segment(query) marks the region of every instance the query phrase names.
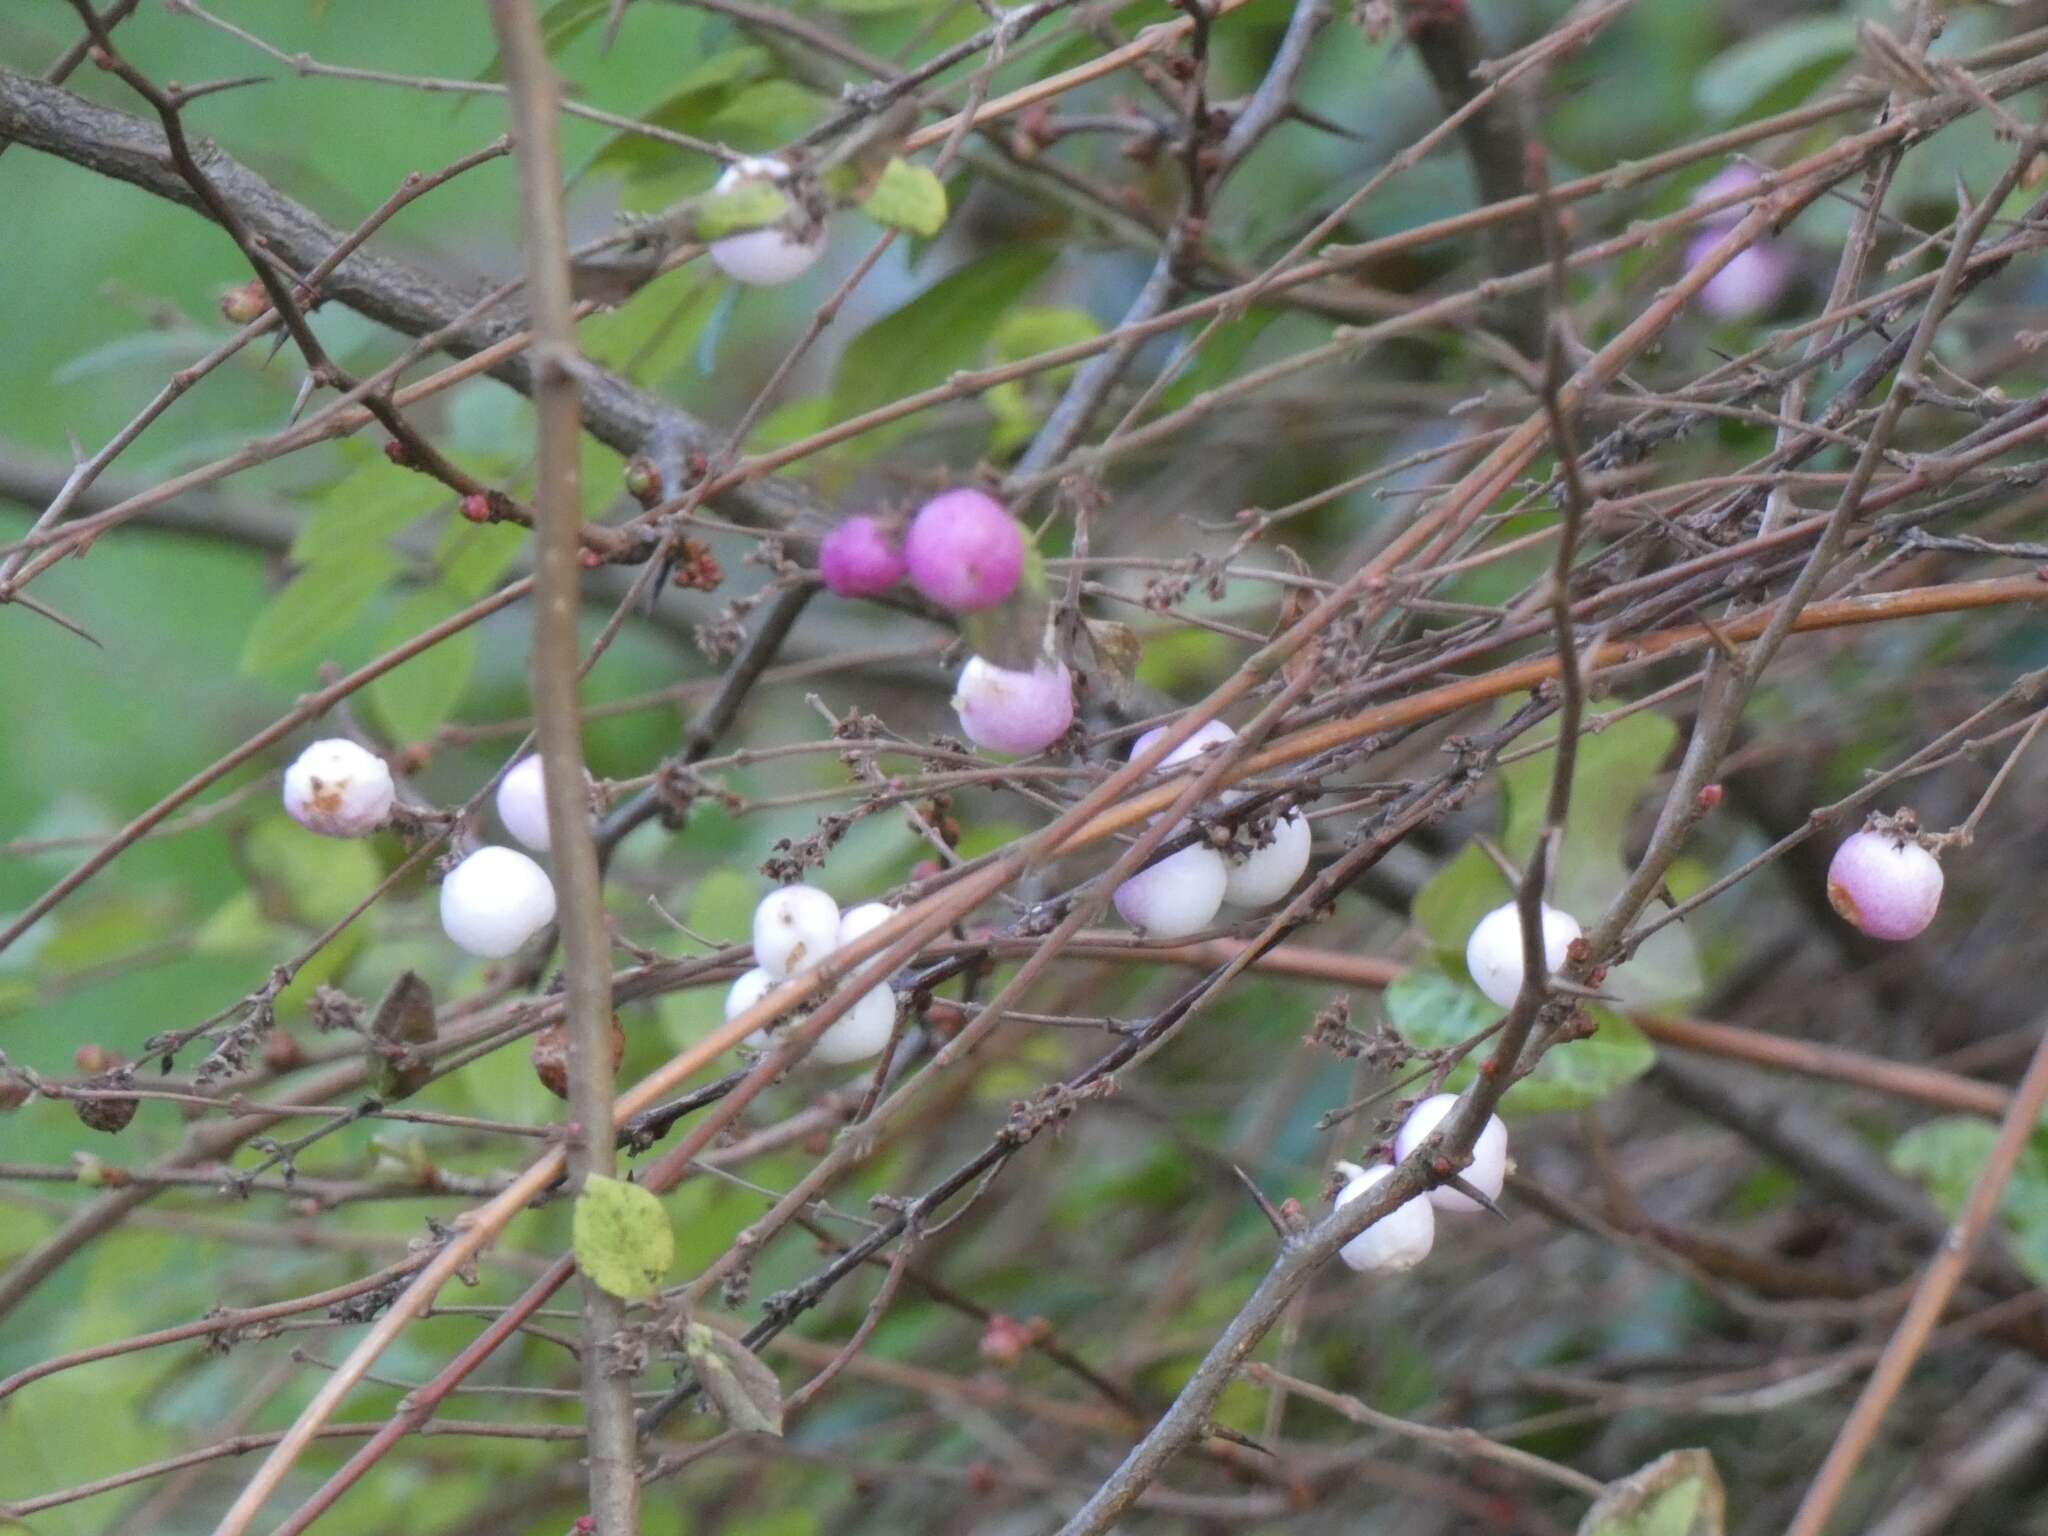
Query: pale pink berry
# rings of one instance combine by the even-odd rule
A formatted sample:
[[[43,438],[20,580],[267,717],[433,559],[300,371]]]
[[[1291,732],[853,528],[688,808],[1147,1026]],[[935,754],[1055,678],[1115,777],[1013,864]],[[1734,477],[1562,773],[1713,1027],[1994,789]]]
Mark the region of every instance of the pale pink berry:
[[[979,490],[963,488],[945,492],[923,505],[912,521],[904,539],[904,554],[911,583],[928,599],[956,612],[991,608],[1007,600],[1018,584],[1025,564],[1026,540],[1023,528],[1003,505]]]
[[[285,772],[282,795],[284,807],[291,817],[310,830],[326,836],[350,838],[363,836],[382,825],[394,807],[395,789],[389,767],[382,758],[348,739],[321,740],[308,746]]]
[[[1697,297],[1702,307],[1717,319],[1738,320],[1762,314],[1773,308],[1789,286],[1795,274],[1796,260],[1783,241],[1764,239],[1738,253],[1702,287]],[[1687,251],[1686,266],[1696,266],[1723,236],[1721,231],[1709,230],[1697,235]]]
[[[1312,835],[1309,823],[1299,811],[1290,809],[1270,822],[1269,841],[1245,853],[1226,854],[1227,874],[1224,901],[1236,906],[1257,907],[1279,901],[1291,891],[1305,871],[1310,858]],[[1241,830],[1239,839],[1250,842],[1255,834]]]
[[[1112,894],[1115,907],[1124,920],[1147,937],[1170,940],[1186,937],[1209,926],[1221,907],[1228,873],[1221,853],[1197,843],[1170,855],[1123,881]]]
[[[875,517],[860,515],[846,519],[823,538],[819,551],[819,572],[827,588],[840,597],[867,597],[886,591],[902,579],[907,569],[905,559],[892,533]]]
[[[977,655],[969,660],[960,672],[952,702],[964,735],[977,746],[1017,757],[1042,751],[1065,735],[1074,718],[1073,680],[1065,664],[1042,660],[1029,672],[997,667]]]
[[[1471,978],[1485,996],[1501,1008],[1511,1007],[1520,993],[1524,972],[1520,920],[1516,903],[1510,902],[1491,911],[1475,926],[1467,942],[1466,961]],[[1541,926],[1547,972],[1554,973],[1565,964],[1570,944],[1582,935],[1582,927],[1572,915],[1544,904],[1541,909]]]
[[[1508,1138],[1506,1126],[1497,1115],[1489,1117],[1472,1148],[1470,1164],[1459,1175],[1490,1200],[1499,1200],[1507,1169]],[[1396,1136],[1395,1159],[1402,1162],[1433,1132],[1457,1102],[1457,1094],[1442,1093],[1423,1100],[1412,1111]],[[1427,1199],[1441,1211],[1474,1212],[1484,1208],[1457,1189],[1442,1185],[1429,1191]]]
[[[443,881],[440,892],[440,915],[445,934],[464,951],[487,959],[511,955],[555,918],[557,896],[546,872],[525,854],[500,846],[486,846],[469,855]]]
[[[1828,872],[1828,896],[1836,911],[1863,933],[1880,940],[1901,941],[1915,937],[1928,927],[1937,912],[1944,886],[1944,875],[1937,858],[1918,842],[1887,830],[1867,829],[1850,836],[1835,853]]]
[[[1727,166],[1693,192],[1689,201],[1695,205],[1717,200],[1735,193],[1750,191],[1762,182],[1762,175],[1751,166],[1738,161]],[[1743,203],[1732,203],[1707,215],[1703,228],[1721,231],[1731,228],[1747,215],[1750,205]]]
[[[1412,1198],[1374,1222],[1340,1249],[1341,1260],[1355,1271],[1401,1272],[1413,1267],[1427,1257],[1433,1245],[1435,1230],[1434,1210],[1427,1199]],[[1339,1163],[1337,1167],[1349,1180],[1336,1198],[1338,1209],[1365,1196],[1393,1174],[1393,1168],[1384,1164],[1366,1170],[1348,1163]]]
[[[801,236],[778,224],[725,236],[712,242],[708,250],[713,262],[734,280],[748,285],[773,286],[793,281],[811,267],[824,251],[825,231],[820,223]],[[727,193],[750,181],[761,181],[780,186],[790,179],[791,167],[775,157],[742,158],[729,165],[714,184],[714,193]]]
[[[538,755],[530,755],[513,766],[500,781],[495,799],[499,819],[518,841],[532,849],[546,851],[550,845],[542,760]]]

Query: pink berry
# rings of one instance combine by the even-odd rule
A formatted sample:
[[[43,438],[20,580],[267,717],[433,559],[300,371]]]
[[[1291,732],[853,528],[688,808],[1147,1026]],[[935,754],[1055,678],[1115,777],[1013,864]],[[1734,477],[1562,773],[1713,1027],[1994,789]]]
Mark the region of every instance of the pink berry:
[[[1015,756],[1037,753],[1061,738],[1072,724],[1074,709],[1071,672],[1061,663],[1042,660],[1029,672],[996,667],[978,656],[971,658],[960,672],[952,702],[964,734],[977,746]]]
[[[1690,199],[1691,204],[1697,205],[1756,188],[1762,181],[1762,175],[1750,165],[1737,162],[1726,167],[1695,190]],[[1710,214],[1704,227],[1721,231],[1732,227],[1748,214],[1748,206],[1741,203],[1733,203]]]
[[[1719,319],[1735,320],[1754,316],[1772,309],[1789,285],[1794,274],[1794,260],[1782,241],[1764,240],[1738,253],[1702,287],[1698,295],[1699,304],[1711,315]],[[1709,230],[1698,235],[1687,251],[1687,267],[1696,266],[1710,248],[1722,238],[1723,231]]]
[[[1935,916],[1944,887],[1944,875],[1937,859],[1920,843],[1887,830],[1866,829],[1851,836],[1839,847],[1829,867],[1828,894],[1833,907],[1851,924],[1873,938],[1897,942],[1912,938],[1926,929]]]
[[[840,597],[868,597],[885,591],[902,579],[906,570],[905,558],[890,532],[874,517],[862,515],[847,519],[825,536],[819,549],[819,570],[826,587]]]
[[[956,612],[991,608],[1005,601],[1016,588],[1025,564],[1026,540],[1022,527],[998,501],[977,490],[964,488],[946,492],[926,503],[913,518],[903,545],[910,581],[925,597]]]

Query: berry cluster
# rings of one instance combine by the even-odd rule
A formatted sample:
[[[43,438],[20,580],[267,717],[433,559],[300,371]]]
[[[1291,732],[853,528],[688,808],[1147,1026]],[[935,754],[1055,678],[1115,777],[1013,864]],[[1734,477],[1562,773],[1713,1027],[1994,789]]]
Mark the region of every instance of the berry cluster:
[[[857,515],[842,522],[821,540],[819,575],[831,592],[844,597],[873,597],[906,579],[928,601],[958,614],[994,609],[1011,598],[1023,577],[1030,542],[1023,528],[1002,503],[974,488],[955,488],[926,501],[901,532],[877,516]],[[1004,668],[975,655],[961,669],[952,700],[963,734],[978,747],[1019,757],[1041,751],[1065,735],[1074,717],[1073,677],[1066,665],[1043,658],[1029,670]]]
[[[840,946],[852,943],[895,915],[894,909],[882,902],[868,902],[842,912],[828,892],[801,883],[774,890],[758,904],[752,920],[754,967],[735,980],[724,1003],[728,1023],[762,1000],[777,984],[814,967]],[[869,1059],[882,1051],[894,1032],[898,1006],[893,988],[885,982],[867,991],[812,1044],[811,1058],[829,1066]],[[770,1043],[766,1032],[756,1032],[747,1043],[763,1049]]]
[[[1398,1272],[1411,1268],[1427,1256],[1433,1246],[1437,1212],[1468,1213],[1484,1209],[1478,1200],[1447,1184],[1430,1189],[1425,1196],[1411,1199],[1367,1227],[1339,1250],[1343,1262],[1353,1270]],[[1508,1131],[1498,1116],[1490,1116],[1473,1146],[1470,1162],[1459,1177],[1489,1202],[1499,1199],[1508,1167]],[[1436,1129],[1457,1102],[1457,1095],[1441,1093],[1424,1100],[1412,1110],[1396,1136],[1395,1162],[1405,1161]],[[1392,1164],[1365,1168],[1341,1162],[1337,1166],[1348,1180],[1336,1198],[1338,1208],[1368,1193],[1395,1172]]]
[[[1118,885],[1112,899],[1125,921],[1151,938],[1184,938],[1208,926],[1224,903],[1246,908],[1268,905],[1281,899],[1296,885],[1308,865],[1312,830],[1298,809],[1290,808],[1270,821],[1258,846],[1225,852],[1197,843],[1172,853]],[[1207,721],[1160,762],[1161,770],[1178,767],[1236,738],[1234,730],[1222,721]],[[1132,758],[1139,756],[1168,730],[1163,725],[1141,735],[1132,745]],[[1226,805],[1242,800],[1242,792],[1226,791],[1218,798]]]
[[[440,918],[446,935],[466,952],[487,959],[511,955],[555,919],[556,893],[547,872],[531,857],[505,846],[484,846],[467,855],[445,878],[440,889]],[[348,739],[331,739],[312,743],[285,771],[283,807],[296,822],[323,836],[364,837],[387,823],[395,806],[395,787],[385,760]],[[550,846],[541,759],[531,755],[515,764],[500,783],[495,802],[501,821],[517,840],[543,853]]]

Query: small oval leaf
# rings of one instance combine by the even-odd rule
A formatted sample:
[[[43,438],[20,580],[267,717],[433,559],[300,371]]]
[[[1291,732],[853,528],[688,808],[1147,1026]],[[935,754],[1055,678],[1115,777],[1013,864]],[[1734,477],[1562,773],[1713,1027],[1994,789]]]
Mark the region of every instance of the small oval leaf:
[[[595,1285],[613,1295],[630,1299],[653,1295],[673,1262],[674,1242],[668,1215],[656,1197],[638,1185],[591,1174],[577,1198],[573,1218],[573,1243],[578,1266]]]

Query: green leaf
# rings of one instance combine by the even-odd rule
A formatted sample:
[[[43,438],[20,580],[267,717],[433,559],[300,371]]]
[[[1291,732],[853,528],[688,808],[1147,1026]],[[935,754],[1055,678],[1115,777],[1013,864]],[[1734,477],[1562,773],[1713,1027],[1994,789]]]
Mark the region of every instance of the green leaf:
[[[595,1285],[613,1295],[629,1299],[653,1295],[673,1263],[674,1241],[668,1215],[657,1198],[639,1185],[591,1174],[576,1200],[572,1224],[574,1249],[578,1265]]]
[[[1699,1448],[1671,1452],[1626,1478],[1611,1483],[1582,1518],[1576,1536],[1724,1536],[1726,1525],[1725,1491],[1708,1452]]]
[[[1741,116],[1760,106],[1777,89],[1814,70],[1835,67],[1855,54],[1857,21],[1853,16],[1823,16],[1789,22],[1728,48],[1700,71],[1695,82],[1695,96],[1703,113],[1724,120]]]
[[[782,1435],[783,1402],[778,1380],[773,1371],[740,1342],[694,1321],[685,1330],[685,1351],[704,1390],[732,1429]]]
[[[1495,862],[1476,844],[1469,844],[1432,877],[1412,901],[1412,915],[1447,965],[1462,968],[1465,946],[1473,928],[1488,913],[1512,898],[1513,891]]]
[[[364,466],[321,494],[319,507],[294,537],[289,558],[303,567],[353,556],[400,532],[450,498],[448,490],[425,476],[396,471],[387,463]]]
[[[863,332],[849,344],[835,372],[833,399],[836,418],[845,419],[913,392],[940,384],[952,373],[981,359],[1005,312],[1053,262],[1055,250],[1044,246],[1012,245],[998,249],[953,272]]]
[[[755,229],[775,222],[790,208],[789,200],[775,185],[765,180],[744,180],[723,192],[707,194],[697,205],[695,225],[698,238],[708,241],[730,233]]]
[[[1632,1022],[1604,1008],[1589,1009],[1597,1029],[1591,1036],[1551,1047],[1528,1077],[1513,1085],[1501,1099],[1503,1113],[1534,1114],[1580,1108],[1599,1102],[1645,1073],[1655,1060],[1654,1046]],[[1385,1004],[1392,1026],[1409,1044],[1426,1049],[1442,1049],[1464,1043],[1498,1020],[1504,1012],[1468,984],[1433,968],[1418,968],[1405,973],[1386,990]],[[1471,1081],[1486,1050],[1483,1046],[1471,1053],[1448,1078],[1445,1088],[1458,1092]]]
[[[259,894],[271,914],[316,929],[323,929],[343,917],[375,888],[383,872],[371,845],[364,840],[327,838],[314,834],[281,814],[264,819],[250,831],[243,849]]]
[[[827,99],[788,80],[771,79],[743,88],[707,120],[706,127],[711,137],[748,149],[771,149],[798,137],[822,116]]]
[[[353,551],[347,558],[324,560],[305,568],[270,600],[256,618],[245,640],[240,669],[250,675],[282,675],[323,656],[333,641],[347,631],[403,567],[399,558],[379,545]]]
[[[1959,1216],[1988,1161],[1999,1131],[1990,1121],[1973,1117],[1956,1116],[1936,1119],[1911,1130],[1894,1144],[1889,1159],[1894,1169],[1925,1184],[1936,1203],[1952,1218]],[[2036,1283],[2048,1285],[2048,1126],[2035,1131],[2021,1155],[2000,1203],[2000,1216],[2019,1264]]]
[[[494,589],[528,543],[529,531],[515,523],[473,525],[459,519],[453,519],[437,550],[442,587],[472,604]]]
[[[447,637],[371,682],[367,690],[371,706],[381,724],[394,740],[403,743],[424,741],[445,723],[468,686],[473,673],[479,644],[474,625]],[[399,608],[378,639],[381,650],[392,649],[469,606],[470,599],[444,585],[415,592]]]
[[[862,202],[862,209],[878,223],[926,237],[934,234],[944,225],[948,212],[946,187],[929,168],[894,157],[886,165],[874,188]]]

